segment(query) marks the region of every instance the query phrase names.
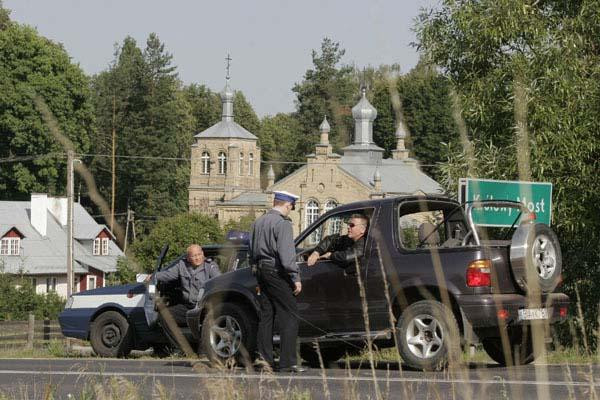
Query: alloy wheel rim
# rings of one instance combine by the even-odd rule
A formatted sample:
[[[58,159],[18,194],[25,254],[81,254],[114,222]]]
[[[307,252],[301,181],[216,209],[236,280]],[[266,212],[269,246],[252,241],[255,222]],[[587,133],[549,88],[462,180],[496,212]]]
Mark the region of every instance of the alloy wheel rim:
[[[214,352],[219,356],[223,358],[229,358],[235,355],[239,350],[242,340],[242,332],[239,324],[235,318],[227,315],[216,317],[210,329],[210,345]]]
[[[411,353],[415,356],[422,359],[429,359],[434,357],[439,353],[443,346],[444,332],[442,325],[436,318],[428,314],[420,314],[411,319],[407,327],[406,334],[406,342]]]
[[[539,276],[545,280],[551,277],[554,273],[556,269],[556,250],[554,245],[546,235],[540,235],[535,240],[533,251],[534,262]]]

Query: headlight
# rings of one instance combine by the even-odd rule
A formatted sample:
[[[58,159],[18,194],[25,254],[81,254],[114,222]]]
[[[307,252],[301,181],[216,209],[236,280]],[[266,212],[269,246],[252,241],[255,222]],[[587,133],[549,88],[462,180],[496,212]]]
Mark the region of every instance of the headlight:
[[[73,296],[70,296],[67,301],[65,307],[65,309],[70,309],[72,307],[74,299]]]

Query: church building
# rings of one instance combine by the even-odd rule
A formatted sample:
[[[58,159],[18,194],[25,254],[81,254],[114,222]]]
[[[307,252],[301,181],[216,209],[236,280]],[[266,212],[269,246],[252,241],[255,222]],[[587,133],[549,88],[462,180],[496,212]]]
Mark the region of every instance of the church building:
[[[316,144],[314,153],[307,155],[307,163],[289,175],[276,182],[272,167],[268,170],[266,187],[260,188],[260,149],[257,144],[258,138],[235,122],[233,110],[233,92],[229,86],[229,75],[221,95],[223,107],[222,121],[196,135],[192,150],[192,167],[189,190],[189,211],[206,213],[216,216],[221,223],[250,214],[257,217],[272,207],[273,191],[284,190],[299,195],[295,210],[290,213],[295,236],[312,223],[323,213],[339,205],[356,201],[411,194],[440,194],[443,190],[438,183],[420,170],[417,160],[410,158],[404,144],[406,133],[401,122],[396,133],[397,146],[390,159],[383,159],[384,150],[373,143],[373,124],[378,112],[368,101],[365,88],[361,88],[361,98],[351,111],[355,122],[353,143],[342,149],[343,155],[334,153],[328,139],[330,128],[326,116],[320,126],[320,142]]]

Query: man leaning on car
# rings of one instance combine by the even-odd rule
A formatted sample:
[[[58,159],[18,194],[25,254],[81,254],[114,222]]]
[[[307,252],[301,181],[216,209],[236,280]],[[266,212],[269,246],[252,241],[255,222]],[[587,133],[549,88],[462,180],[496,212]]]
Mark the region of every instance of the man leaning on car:
[[[355,262],[363,257],[365,242],[365,235],[368,228],[369,220],[364,214],[353,214],[348,223],[348,234],[343,236],[336,234],[330,235],[322,239],[308,258],[307,264],[310,268],[315,265],[319,259],[327,259],[332,261],[337,265],[345,269],[354,266]]]
[[[178,281],[181,288],[182,299],[181,303],[169,305],[168,309],[179,326],[186,326],[186,314],[188,310],[194,308],[200,290],[206,281],[222,274],[221,273],[217,264],[213,260],[205,258],[202,248],[196,244],[191,244],[187,250],[187,257],[181,260],[174,266],[165,270],[156,272],[155,276],[158,282],[163,283],[169,283]],[[151,275],[145,280],[150,282]]]

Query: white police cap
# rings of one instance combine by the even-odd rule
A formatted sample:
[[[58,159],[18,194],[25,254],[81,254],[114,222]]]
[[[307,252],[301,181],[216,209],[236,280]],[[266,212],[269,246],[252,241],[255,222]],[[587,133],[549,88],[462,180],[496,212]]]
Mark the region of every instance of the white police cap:
[[[274,199],[289,202],[295,204],[296,200],[300,197],[296,195],[286,191],[274,191]]]

